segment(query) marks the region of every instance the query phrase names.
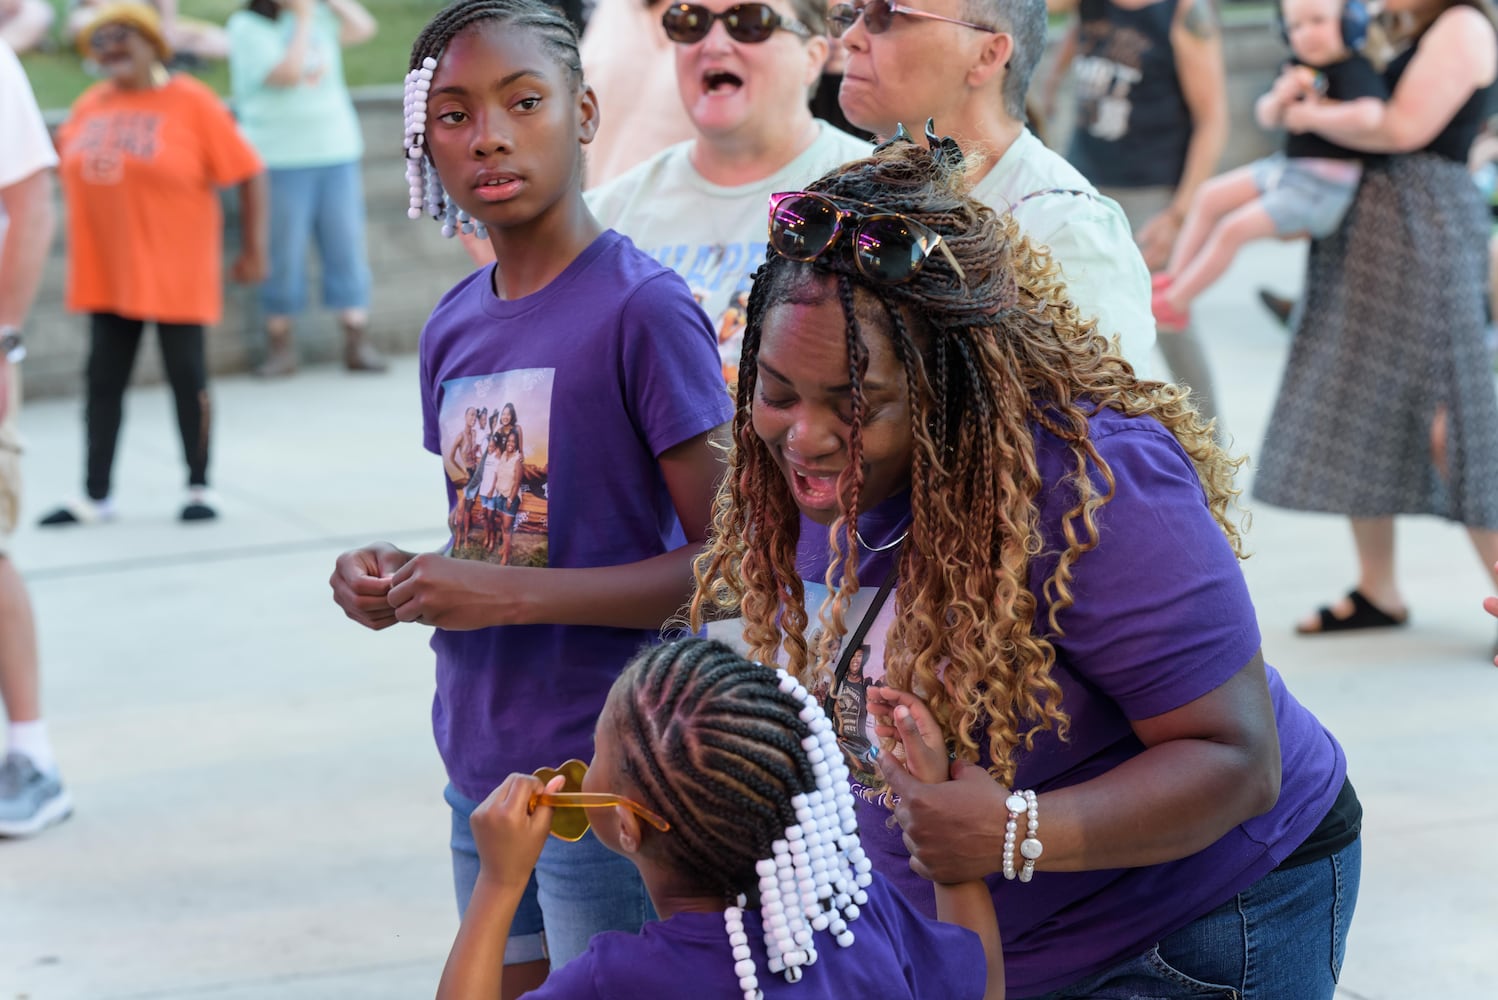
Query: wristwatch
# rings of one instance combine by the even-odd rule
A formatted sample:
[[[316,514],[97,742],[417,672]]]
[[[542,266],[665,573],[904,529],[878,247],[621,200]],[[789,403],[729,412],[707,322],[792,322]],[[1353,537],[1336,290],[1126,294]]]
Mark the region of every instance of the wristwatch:
[[[20,363],[26,356],[26,350],[20,329],[13,326],[0,326],[0,353],[11,363]]]

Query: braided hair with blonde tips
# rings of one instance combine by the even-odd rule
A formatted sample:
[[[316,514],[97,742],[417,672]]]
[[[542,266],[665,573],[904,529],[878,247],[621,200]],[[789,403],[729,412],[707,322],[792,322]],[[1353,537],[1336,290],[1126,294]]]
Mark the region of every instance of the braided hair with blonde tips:
[[[1230,510],[1238,495],[1233,476],[1242,459],[1229,459],[1180,386],[1141,379],[1070,300],[1050,251],[1022,236],[1013,220],[966,196],[967,176],[953,144],[894,141],[816,181],[808,190],[910,217],[940,234],[961,270],[936,253],[904,284],[876,284],[858,270],[843,241],[807,264],[768,252],[750,298],[739,377],[730,471],[716,500],[710,544],[695,562],[697,588],[688,613],[692,622],[739,613],[751,656],[784,665],[808,685],[831,675],[833,657],[846,632],[843,616],[858,585],[856,527],[866,337],[887,336],[909,389],[913,447],[910,479],[911,528],[900,558],[894,620],[885,643],[885,684],[926,694],[956,754],[973,762],[986,750],[996,779],[1013,784],[1017,748],[1030,747],[1037,732],[1055,728],[1064,739],[1068,722],[1052,672],[1059,615],[1071,606],[1074,564],[1099,541],[1096,512],[1113,498],[1114,476],[1089,437],[1088,416],[1096,406],[1155,419],[1176,437],[1193,462],[1213,516],[1241,559],[1243,542]],[[832,525],[827,597],[818,613],[824,636],[818,650],[807,649],[804,595],[794,559],[800,523],[789,487],[752,425],[759,348],[766,314],[780,305],[821,303],[835,297],[845,314],[852,410],[847,465],[838,482],[839,515]],[[1037,498],[1042,485],[1034,442],[1038,427],[1059,439],[1071,457],[1065,484],[1077,498],[1059,526],[1064,549],[1039,590],[1049,614],[1036,622],[1040,601],[1029,587],[1030,566],[1045,545]]]

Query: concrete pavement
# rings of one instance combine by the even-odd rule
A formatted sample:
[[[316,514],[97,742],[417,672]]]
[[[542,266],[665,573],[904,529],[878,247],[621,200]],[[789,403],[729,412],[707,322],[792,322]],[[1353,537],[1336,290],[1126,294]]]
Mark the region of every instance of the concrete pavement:
[[[63,532],[23,528],[13,551],[31,586],[43,643],[45,707],[77,814],[34,841],[0,842],[0,1000],[310,1000],[431,996],[456,924],[449,887],[442,771],[428,732],[433,667],[422,628],[404,627],[373,635],[353,625],[332,605],[326,579],[338,551],[380,537],[411,547],[434,546],[443,535],[438,462],[421,451],[414,358],[401,358],[387,376],[351,377],[329,368],[268,385],[242,377],[217,380],[213,471],[223,518],[205,526],[176,523],[182,468],[166,394],[159,386],[132,392],[118,468],[119,522]],[[1292,621],[1349,586],[1355,567],[1344,521],[1251,505],[1253,558],[1244,565],[1264,630],[1266,657],[1343,741],[1366,812],[1363,886],[1341,985],[1346,1000],[1485,1000],[1498,994],[1498,673],[1488,656],[1498,625],[1478,607],[1489,586],[1460,529],[1427,518],[1402,522],[1399,554],[1414,621],[1397,634],[1307,640],[1292,635]],[[1242,449],[1257,450],[1288,342],[1251,298],[1258,283],[1293,290],[1300,278],[1299,247],[1254,246],[1199,306],[1228,426]],[[77,489],[82,447],[78,400],[46,400],[26,407],[28,520]]]

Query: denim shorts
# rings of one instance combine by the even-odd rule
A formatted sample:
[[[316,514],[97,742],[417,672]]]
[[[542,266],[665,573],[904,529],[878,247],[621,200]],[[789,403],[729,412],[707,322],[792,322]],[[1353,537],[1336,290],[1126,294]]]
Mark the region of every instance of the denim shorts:
[[[488,510],[512,516],[518,512],[520,504],[518,494],[513,501],[506,497],[497,495],[492,497],[485,497],[482,501],[484,507]]]
[[[1347,936],[1360,885],[1361,847],[1360,838],[1330,857],[1292,868],[1273,871],[1226,903],[1157,943],[1147,952],[1071,986],[1034,1000],[1279,1000],[1332,1000],[1345,955]]]
[[[637,933],[645,923],[656,919],[655,911],[634,863],[603,846],[590,831],[574,844],[549,836],[513,921],[505,953],[505,965],[548,959],[555,969],[583,952],[594,934],[609,929]],[[460,918],[466,910],[479,874],[479,862],[469,820],[478,803],[468,799],[449,784],[443,794],[452,811],[451,849],[455,891]]]
[[[1346,176],[1336,176],[1316,169],[1305,161],[1278,153],[1252,164],[1253,178],[1260,193],[1260,201],[1275,226],[1275,236],[1284,237],[1307,234],[1314,238],[1325,238],[1337,230],[1355,198],[1361,176],[1361,164],[1356,160],[1347,160],[1347,169],[1334,171]]]

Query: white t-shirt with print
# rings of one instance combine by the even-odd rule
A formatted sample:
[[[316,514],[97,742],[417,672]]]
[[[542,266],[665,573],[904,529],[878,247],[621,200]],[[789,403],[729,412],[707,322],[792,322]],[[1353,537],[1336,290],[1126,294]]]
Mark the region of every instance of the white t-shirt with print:
[[[1012,213],[1021,230],[1034,241],[1048,245],[1062,269],[1065,284],[1082,313],[1097,317],[1102,334],[1119,338],[1120,351],[1142,377],[1150,377],[1156,330],[1150,303],[1151,279],[1121,206],[1098,193],[1095,187],[1060,155],[1044,145],[1026,129],[973,189],[971,196],[998,211]]]
[[[588,205],[600,222],[628,237],[637,247],[673,269],[685,279],[716,331],[726,379],[735,380],[740,356],[751,275],[765,259],[769,195],[782,191],[798,190],[845,163],[869,154],[870,144],[821,121],[819,137],[800,155],[769,177],[747,184],[727,187],[710,183],[690,164],[691,141],[672,146],[610,182],[585,193]]]

